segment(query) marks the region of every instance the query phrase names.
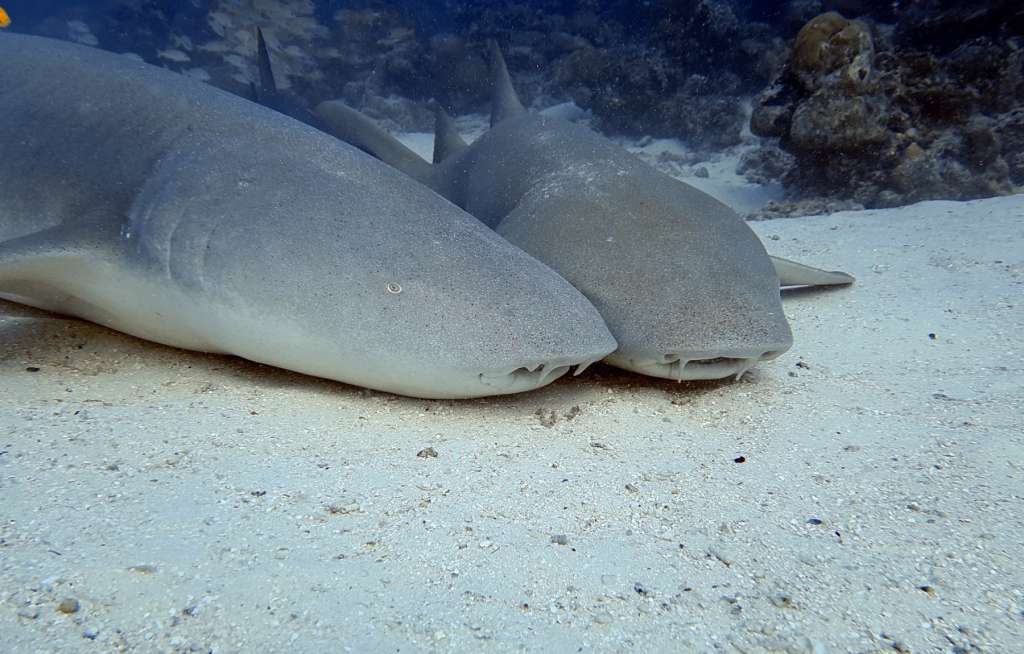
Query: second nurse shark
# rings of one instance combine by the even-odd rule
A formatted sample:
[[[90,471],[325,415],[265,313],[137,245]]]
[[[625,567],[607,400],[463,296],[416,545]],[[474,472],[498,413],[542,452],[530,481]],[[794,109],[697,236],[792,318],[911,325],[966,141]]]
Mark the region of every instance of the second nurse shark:
[[[712,379],[741,375],[757,362],[773,359],[792,347],[792,334],[781,307],[780,286],[847,285],[855,280],[848,274],[817,269],[768,255],[754,232],[734,211],[711,196],[657,170],[591,130],[562,119],[526,111],[516,95],[499,47],[490,43],[493,80],[491,129],[470,146],[461,140],[448,116],[439,107],[433,164],[426,162],[371,120],[338,100],[321,103],[314,112],[327,131],[388,163],[462,207],[518,247],[552,267],[594,303],[619,345],[605,360],[608,364],[647,375],[678,380]]]

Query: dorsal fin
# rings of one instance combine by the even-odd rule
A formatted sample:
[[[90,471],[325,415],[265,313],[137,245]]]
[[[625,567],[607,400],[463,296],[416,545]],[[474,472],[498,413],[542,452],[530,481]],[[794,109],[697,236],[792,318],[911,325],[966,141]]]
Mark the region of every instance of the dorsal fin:
[[[525,110],[518,97],[512,84],[503,55],[495,39],[489,39],[490,64],[492,77],[492,109],[491,122],[492,126],[513,115],[524,112]]]
[[[278,91],[272,70],[269,52],[262,31],[260,27],[256,27],[257,43],[257,52],[259,79],[259,83],[257,89],[258,95],[257,99],[262,101],[276,96]]]
[[[771,260],[779,278],[781,287],[800,286],[822,286],[851,284],[855,281],[855,277],[840,271],[829,271],[812,267],[779,257],[771,256]]]
[[[321,102],[313,111],[319,119],[323,130],[341,140],[362,150],[421,182],[430,185],[431,173],[431,164],[425,160],[367,117],[339,100]]]
[[[433,163],[437,164],[452,156],[464,151],[468,146],[458,133],[451,117],[437,101],[431,103],[435,114],[435,134],[433,154]]]

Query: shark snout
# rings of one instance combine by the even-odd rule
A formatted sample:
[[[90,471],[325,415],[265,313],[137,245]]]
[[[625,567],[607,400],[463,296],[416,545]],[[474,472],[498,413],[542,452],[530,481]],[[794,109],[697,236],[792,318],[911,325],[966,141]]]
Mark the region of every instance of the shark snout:
[[[775,359],[790,348],[790,341],[759,345],[741,349],[702,351],[682,351],[665,353],[658,355],[648,355],[617,352],[606,358],[609,364],[645,375],[679,381],[690,380],[712,380],[732,377],[738,379],[758,363]]]
[[[583,357],[550,361],[525,365],[509,370],[499,370],[479,373],[478,377],[479,383],[488,388],[501,393],[515,393],[527,391],[547,385],[568,373],[572,371],[574,376],[579,375],[593,363],[601,359],[603,355],[590,354]]]

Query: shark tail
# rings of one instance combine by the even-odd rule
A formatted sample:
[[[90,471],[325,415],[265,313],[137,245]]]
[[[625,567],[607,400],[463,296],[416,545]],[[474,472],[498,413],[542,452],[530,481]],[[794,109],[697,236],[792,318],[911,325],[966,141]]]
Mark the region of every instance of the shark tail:
[[[422,158],[369,118],[339,100],[324,101],[315,108],[314,113],[320,120],[322,129],[333,136],[354,146],[394,167],[424,184],[432,185],[431,164]]]

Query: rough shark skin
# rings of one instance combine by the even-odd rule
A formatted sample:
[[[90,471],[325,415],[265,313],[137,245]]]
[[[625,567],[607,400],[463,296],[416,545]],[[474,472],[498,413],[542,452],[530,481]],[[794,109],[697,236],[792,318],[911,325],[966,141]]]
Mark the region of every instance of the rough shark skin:
[[[526,391],[548,383],[573,367],[601,359],[616,345],[593,306],[565,280],[438,195],[342,142],[265,108],[187,78],[107,52],[37,37],[1,34],[0,47],[0,298],[83,318],[142,338],[188,349],[229,354],[309,374],[401,394],[433,398],[463,398]]]
[[[513,243],[552,267],[582,291],[598,307],[620,348],[605,360],[610,364],[647,375],[673,379],[712,379],[741,375],[758,361],[773,359],[791,347],[792,335],[781,306],[780,281],[785,285],[852,283],[851,277],[769,257],[755,234],[730,208],[703,192],[660,172],[589,129],[564,120],[525,111],[515,95],[497,45],[491,46],[495,78],[491,129],[471,145],[461,142],[445,113],[439,111],[434,164],[428,164],[359,114],[336,100],[322,104],[315,110],[332,133],[393,165],[455,202]]]

